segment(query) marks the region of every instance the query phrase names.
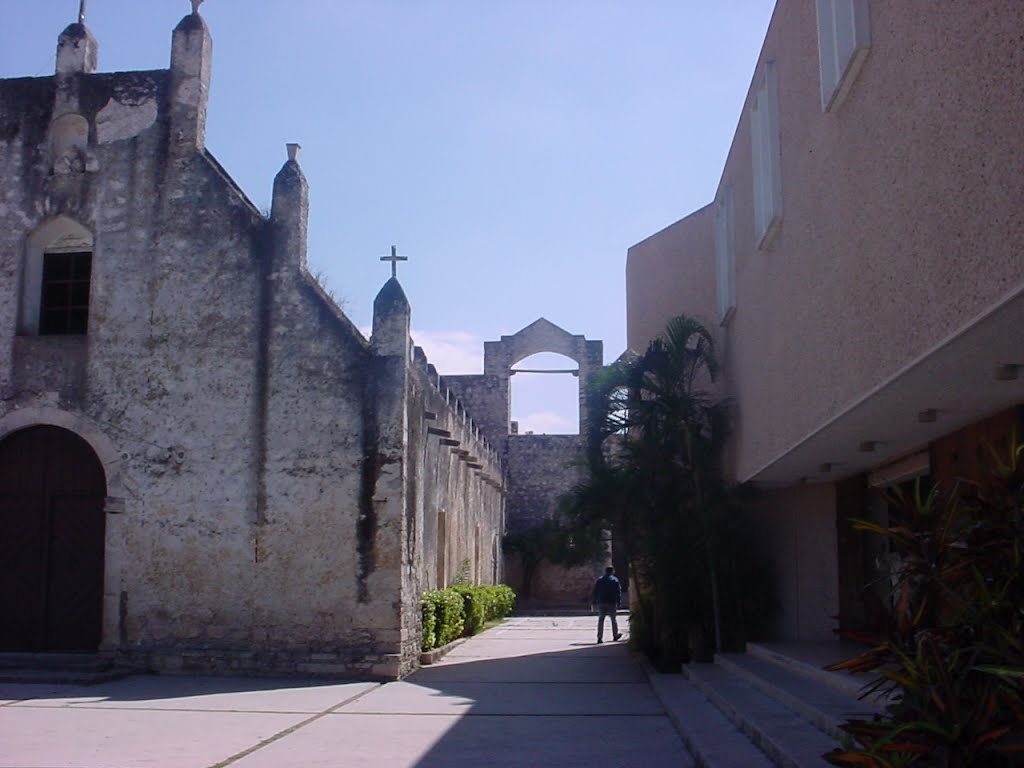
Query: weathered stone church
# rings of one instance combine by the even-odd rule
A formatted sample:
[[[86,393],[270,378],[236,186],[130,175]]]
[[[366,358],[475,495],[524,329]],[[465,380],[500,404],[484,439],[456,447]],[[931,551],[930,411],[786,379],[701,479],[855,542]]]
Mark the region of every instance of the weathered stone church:
[[[463,571],[475,583],[499,582],[510,473],[499,449],[466,412],[486,404],[485,377],[444,381],[410,340],[410,305],[395,276],[383,286],[374,304],[372,336],[366,339],[306,271],[307,186],[294,144],[274,182],[270,217],[263,217],[203,145],[212,37],[197,11],[174,28],[169,70],[98,74],[97,44],[81,20],[59,35],[55,76],[0,80],[0,651],[99,651],[156,669],[401,676],[415,666],[420,643],[419,594]],[[600,365],[600,342],[585,342],[547,324],[534,329],[502,364],[508,367],[529,348],[560,343],[589,368]],[[508,437],[507,374],[505,409],[482,419],[494,433]]]

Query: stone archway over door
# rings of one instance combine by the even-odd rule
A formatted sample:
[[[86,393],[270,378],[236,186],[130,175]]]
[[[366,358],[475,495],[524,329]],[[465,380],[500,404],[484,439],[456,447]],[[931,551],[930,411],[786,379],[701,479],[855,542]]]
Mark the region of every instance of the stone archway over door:
[[[0,442],[0,650],[45,651],[95,651],[99,646],[101,635],[105,533],[104,500],[107,492],[103,466],[87,442],[70,431],[52,426],[37,426],[17,431]]]

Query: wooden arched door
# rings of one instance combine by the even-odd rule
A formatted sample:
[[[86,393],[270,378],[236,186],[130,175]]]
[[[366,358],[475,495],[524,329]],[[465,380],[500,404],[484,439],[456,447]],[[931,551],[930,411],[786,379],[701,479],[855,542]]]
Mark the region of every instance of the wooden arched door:
[[[53,426],[37,426],[18,431],[0,441],[0,650],[39,651],[95,651],[99,646],[101,635],[105,526],[104,500],[106,495],[105,474],[101,462],[87,443],[72,432]]]

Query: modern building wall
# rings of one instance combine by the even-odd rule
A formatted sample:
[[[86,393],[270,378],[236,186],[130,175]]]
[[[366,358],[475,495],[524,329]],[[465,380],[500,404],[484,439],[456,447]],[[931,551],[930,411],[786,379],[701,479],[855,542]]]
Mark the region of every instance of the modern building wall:
[[[627,349],[642,354],[650,341],[663,333],[669,321],[683,311],[701,321],[717,339],[721,336],[715,317],[715,261],[705,256],[714,253],[713,205],[708,205],[629,248],[626,270]]]
[[[1023,360],[1019,332],[1024,316],[1024,144],[1021,137],[1024,103],[1017,96],[1024,74],[1019,38],[1024,25],[1024,6],[1011,0],[939,8],[930,3],[851,0],[813,3],[779,0],[771,21],[712,203],[630,248],[627,259],[629,346],[641,349],[667,317],[686,312],[715,330],[735,417],[729,460],[731,478],[756,483],[773,494],[775,512],[789,526],[822,530],[835,525],[834,506],[802,487],[824,487],[926,448],[932,441],[1024,400],[1017,360]],[[830,8],[846,9],[857,22],[848,37],[860,45],[832,98],[827,64],[829,20],[820,39],[819,28]],[[826,624],[831,597],[817,607],[819,619],[811,623],[797,582],[787,576],[786,611],[780,630],[789,637],[814,636]],[[715,295],[724,276],[728,307]]]
[[[816,484],[765,491],[746,511],[760,549],[768,555],[776,582],[781,610],[772,631],[776,637],[813,641],[830,638],[835,627],[834,617],[839,613],[835,486],[831,484]]]
[[[871,46],[844,102],[832,112],[821,111],[815,5],[784,0],[778,3],[760,55],[748,103],[768,61],[777,63],[781,146],[782,215],[775,237],[766,249],[757,249],[748,211],[751,198],[750,110],[745,108],[719,186],[733,185],[736,202],[736,311],[728,330],[731,378],[740,407],[737,478],[752,479],[775,460],[936,347],[970,327],[993,308],[1019,294],[1024,286],[1024,229],[1020,213],[1024,190],[1020,130],[1024,104],[1012,96],[1024,72],[1018,51],[1024,8],[1012,1],[941,9],[925,4],[870,2]],[[932,404],[908,403],[908,418]]]

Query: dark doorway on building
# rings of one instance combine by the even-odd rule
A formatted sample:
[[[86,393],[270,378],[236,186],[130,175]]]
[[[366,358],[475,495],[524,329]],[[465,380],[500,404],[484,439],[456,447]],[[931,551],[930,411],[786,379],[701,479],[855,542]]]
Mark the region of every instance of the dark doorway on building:
[[[73,433],[54,426],[37,426],[18,431],[0,441],[0,650],[33,651],[96,651],[101,639],[105,530],[106,477],[101,463],[89,444]]]

